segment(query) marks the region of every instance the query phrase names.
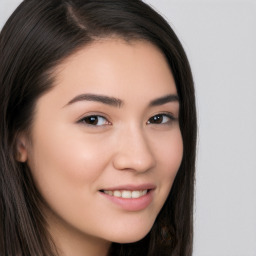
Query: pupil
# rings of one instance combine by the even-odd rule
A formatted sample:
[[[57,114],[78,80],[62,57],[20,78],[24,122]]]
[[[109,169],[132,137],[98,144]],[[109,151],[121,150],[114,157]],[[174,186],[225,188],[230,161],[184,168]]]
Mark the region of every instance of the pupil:
[[[92,117],[88,117],[88,119],[87,119],[89,124],[96,125],[98,121],[98,118],[95,116],[90,116]]]
[[[153,118],[153,122],[156,123],[162,123],[163,117],[160,115],[155,116]]]

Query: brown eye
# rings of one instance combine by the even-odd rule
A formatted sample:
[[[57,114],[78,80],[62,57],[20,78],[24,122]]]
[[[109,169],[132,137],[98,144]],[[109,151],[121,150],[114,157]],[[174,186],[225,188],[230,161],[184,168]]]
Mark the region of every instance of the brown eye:
[[[147,124],[165,124],[169,123],[174,120],[176,119],[171,115],[165,114],[159,114],[157,115],[156,115],[152,117],[148,120]]]
[[[79,122],[83,123],[87,125],[96,126],[100,126],[109,124],[109,123],[106,118],[103,117],[98,115],[93,115],[85,117],[84,118],[79,121]]]
[[[152,117],[149,119],[150,124],[151,123],[155,123],[158,124],[162,123],[163,119],[163,115],[157,115]]]

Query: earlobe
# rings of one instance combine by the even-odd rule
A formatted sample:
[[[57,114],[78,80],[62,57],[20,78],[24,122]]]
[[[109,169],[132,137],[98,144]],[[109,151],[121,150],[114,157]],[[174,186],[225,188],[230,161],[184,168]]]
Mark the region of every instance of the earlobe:
[[[25,138],[23,137],[21,137],[17,139],[16,144],[16,160],[20,162],[24,162],[23,163],[27,161],[28,156],[26,144],[27,144]]]

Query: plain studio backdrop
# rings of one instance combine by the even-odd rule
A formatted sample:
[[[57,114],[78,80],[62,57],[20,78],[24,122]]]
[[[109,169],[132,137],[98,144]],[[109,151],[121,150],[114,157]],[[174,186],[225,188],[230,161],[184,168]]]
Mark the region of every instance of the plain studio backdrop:
[[[195,216],[195,233],[194,256],[256,256],[256,0],[145,0],[162,14],[168,20],[180,39],[188,55],[194,76],[197,97],[199,132],[196,185]],[[0,28],[21,1],[17,0],[0,0]]]

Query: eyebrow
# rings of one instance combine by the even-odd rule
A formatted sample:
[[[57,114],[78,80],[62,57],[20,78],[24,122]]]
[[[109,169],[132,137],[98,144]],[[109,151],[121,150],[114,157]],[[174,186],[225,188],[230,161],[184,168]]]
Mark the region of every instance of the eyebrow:
[[[120,107],[123,105],[123,101],[119,99],[112,97],[102,95],[90,94],[82,94],[77,96],[70,101],[69,101],[67,105],[73,104],[73,103],[81,101],[93,101],[102,103],[108,105],[116,107]]]
[[[104,96],[106,95],[90,94],[82,94],[75,97],[66,104],[65,106],[70,105],[77,102],[84,101],[90,101],[99,102],[108,105],[121,108],[120,107],[125,103],[122,100],[114,97]],[[170,102],[178,102],[179,104],[179,99],[178,95],[174,94],[170,94],[159,98],[152,100],[149,104],[150,107],[163,105]]]
[[[150,107],[163,105],[170,102],[178,102],[179,104],[179,98],[177,94],[169,94],[171,95],[167,95],[156,99],[150,102],[149,107],[150,105]]]

